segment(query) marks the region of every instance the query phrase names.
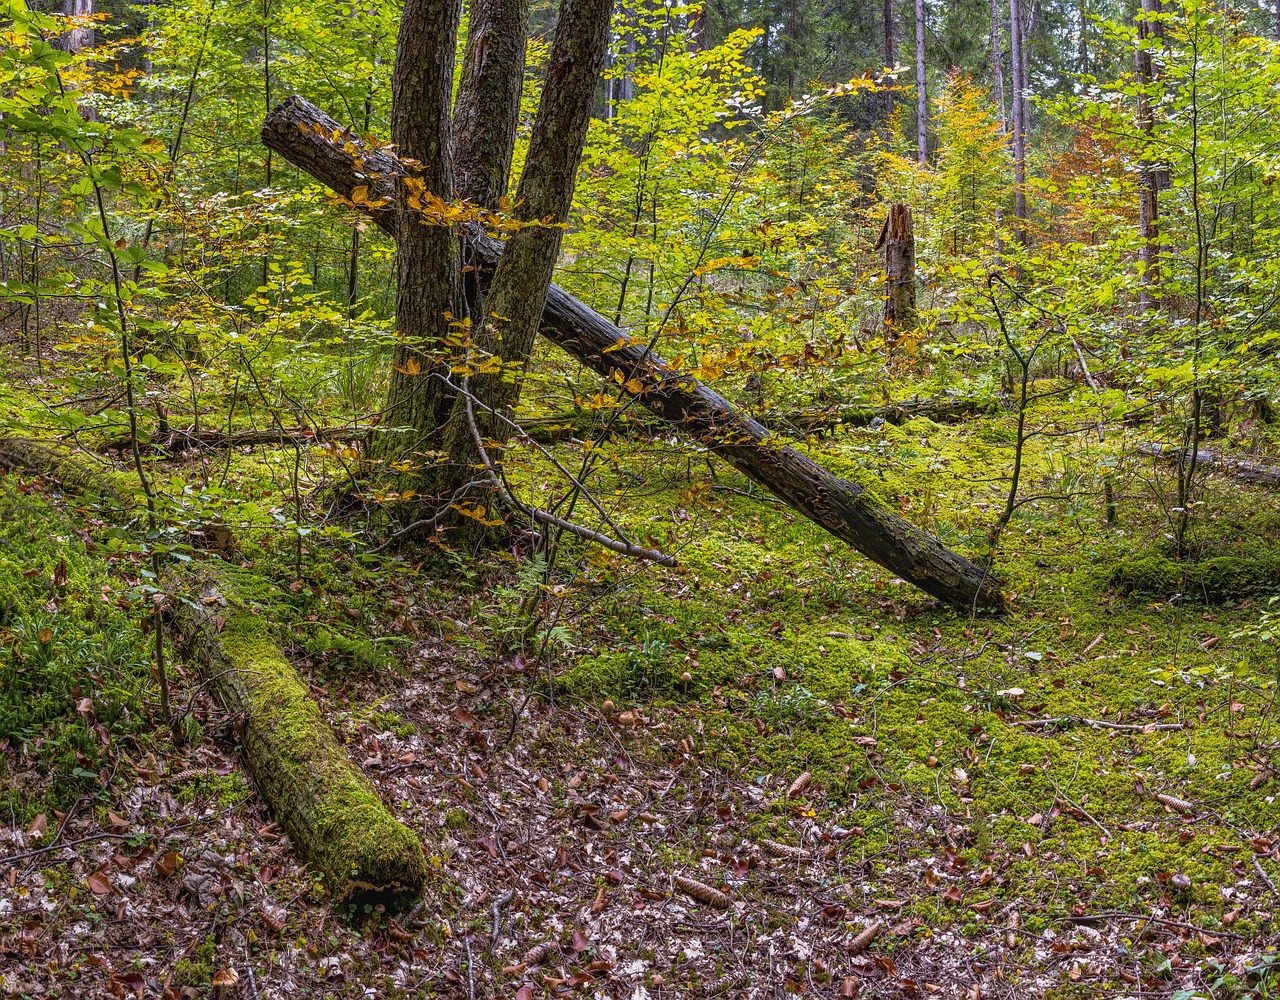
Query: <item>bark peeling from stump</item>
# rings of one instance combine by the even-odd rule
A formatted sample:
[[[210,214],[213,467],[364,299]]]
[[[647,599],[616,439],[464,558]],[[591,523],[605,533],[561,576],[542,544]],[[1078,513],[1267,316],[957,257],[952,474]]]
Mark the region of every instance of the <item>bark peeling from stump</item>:
[[[417,835],[393,817],[368,780],[348,759],[306,687],[260,617],[233,604],[218,608],[223,599],[211,584],[203,594],[208,612],[184,604],[178,615],[198,663],[230,710],[244,714],[243,757],[260,793],[306,863],[321,875],[332,899],[340,903],[385,905],[389,911],[399,910],[422,895],[428,881],[427,861]],[[215,609],[225,614],[221,621],[211,612]]]

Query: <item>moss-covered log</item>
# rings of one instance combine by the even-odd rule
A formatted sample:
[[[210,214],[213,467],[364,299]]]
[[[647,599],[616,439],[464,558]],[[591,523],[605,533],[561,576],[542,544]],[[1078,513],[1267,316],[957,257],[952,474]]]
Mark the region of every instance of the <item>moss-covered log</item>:
[[[1224,475],[1246,483],[1273,488],[1280,485],[1280,467],[1234,458],[1200,448],[1196,453],[1196,466]],[[1155,444],[1138,445],[1138,453],[1167,463],[1176,464],[1181,458],[1190,464],[1191,455],[1190,451],[1183,452],[1176,448],[1170,448]]]
[[[0,437],[0,467],[15,471],[21,470],[53,480],[69,495],[100,504],[105,510],[122,519],[132,516],[139,506],[136,496],[117,479],[118,474],[109,468],[96,468],[58,443],[13,437]]]
[[[332,898],[339,902],[380,903],[395,911],[423,893],[428,877],[426,858],[419,837],[393,817],[365,776],[351,763],[295,669],[284,656],[267,623],[212,582],[203,583],[199,601],[181,603],[176,617],[183,644],[226,708],[243,716],[242,748],[246,765],[262,796],[304,860],[321,875]]]
[[[1151,554],[1121,561],[1107,572],[1107,584],[1119,593],[1170,599],[1177,595],[1190,602],[1216,604],[1249,596],[1280,592],[1280,554],[1265,553],[1257,556],[1217,556],[1198,562],[1176,562],[1160,555]]]

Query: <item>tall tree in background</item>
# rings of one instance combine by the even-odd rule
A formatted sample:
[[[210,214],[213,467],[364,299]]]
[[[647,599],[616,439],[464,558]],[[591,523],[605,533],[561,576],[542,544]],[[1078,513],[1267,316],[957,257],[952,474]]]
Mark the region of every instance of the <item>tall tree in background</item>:
[[[1005,101],[1003,71],[1003,53],[1000,8],[999,0],[990,0],[991,34],[990,51],[992,82],[992,93],[997,110],[997,114],[1003,132],[1005,128]]]
[[[918,161],[922,164],[927,162],[928,155],[927,132],[928,106],[926,80],[925,9],[924,0],[915,0],[916,79],[917,85],[917,135]]]
[[[1027,235],[1026,171],[1025,167],[1026,145],[1025,97],[1024,52],[1022,0],[1010,0],[1010,62],[1012,91],[1011,120],[1014,156],[1015,217],[1017,221],[1017,235],[1019,240],[1025,242]]]
[[[1140,258],[1143,264],[1139,295],[1139,310],[1145,313],[1154,307],[1159,279],[1158,232],[1157,170],[1144,147],[1144,154],[1139,164],[1139,225],[1141,237]],[[1156,78],[1152,49],[1155,40],[1161,37],[1162,30],[1158,20],[1159,0],[1142,0],[1142,13],[1137,19],[1136,73],[1139,90],[1137,101],[1137,123],[1145,138],[1145,146],[1150,146],[1154,133],[1153,89]]]
[[[897,64],[897,54],[894,27],[894,19],[893,0],[884,0],[883,9],[884,44],[884,55],[886,68],[891,68]],[[885,111],[886,121],[892,118],[895,106],[895,92],[891,86],[886,85],[884,92]]]

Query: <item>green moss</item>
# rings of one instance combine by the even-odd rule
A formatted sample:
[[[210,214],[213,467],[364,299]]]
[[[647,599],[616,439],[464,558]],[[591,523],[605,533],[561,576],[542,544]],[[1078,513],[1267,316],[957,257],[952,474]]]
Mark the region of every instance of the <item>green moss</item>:
[[[1254,594],[1280,592],[1280,555],[1270,554],[1255,557],[1219,556],[1200,562],[1178,563],[1160,555],[1149,554],[1122,561],[1109,572],[1106,582],[1119,593],[1168,598],[1180,592],[1188,600],[1217,603]]]
[[[178,961],[174,969],[173,978],[178,985],[195,987],[208,986],[211,982],[214,972],[214,962],[216,954],[216,942],[211,934],[205,938],[198,947]]]

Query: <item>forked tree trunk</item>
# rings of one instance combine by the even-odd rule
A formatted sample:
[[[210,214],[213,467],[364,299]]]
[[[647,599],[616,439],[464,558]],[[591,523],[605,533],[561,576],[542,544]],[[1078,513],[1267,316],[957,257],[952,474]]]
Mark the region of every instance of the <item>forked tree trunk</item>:
[[[871,559],[939,599],[962,608],[1003,606],[998,580],[897,515],[859,484],[838,478],[803,455],[775,440],[761,423],[735,411],[725,399],[689,375],[670,368],[643,344],[633,343],[624,331],[553,284],[547,296],[540,327],[541,335],[608,380],[633,380],[635,402],[685,431],[777,497]],[[361,150],[355,136],[343,136],[338,123],[296,95],[272,111],[263,127],[263,141],[290,162],[346,197],[359,185],[368,185],[372,197],[390,196],[400,167],[390,154]],[[503,247],[479,232],[468,232],[468,252],[482,284],[491,278]],[[371,210],[372,219],[387,232],[394,232],[395,209],[386,206]],[[361,156],[359,171],[352,150]]]
[[[444,440],[451,463],[475,466],[480,458],[475,433],[501,447],[511,436],[510,417],[522,389],[523,373],[531,357],[571,205],[594,95],[607,46],[612,0],[563,0],[524,168],[517,190],[514,214],[524,225],[506,241],[484,301],[484,316],[474,317],[476,355],[501,358],[502,370],[470,376],[469,391],[480,405],[472,408],[464,395],[454,406]]]
[[[918,322],[915,247],[911,209],[904,203],[898,202],[891,205],[877,246],[883,245],[885,253],[886,286],[884,316],[886,342],[892,344],[915,329]]]

